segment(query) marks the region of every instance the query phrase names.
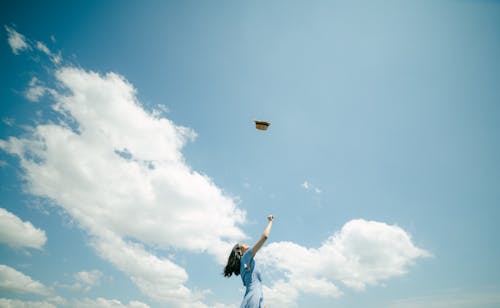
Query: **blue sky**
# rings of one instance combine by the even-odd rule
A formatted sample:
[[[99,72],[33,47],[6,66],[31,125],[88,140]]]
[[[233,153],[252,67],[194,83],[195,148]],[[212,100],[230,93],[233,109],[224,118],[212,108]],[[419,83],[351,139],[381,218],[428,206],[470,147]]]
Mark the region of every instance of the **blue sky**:
[[[277,216],[270,239],[256,260],[263,270],[264,295],[268,307],[492,307],[500,306],[500,250],[496,238],[500,233],[500,91],[500,1],[440,1],[152,1],[18,2],[2,5],[0,16],[3,36],[0,45],[0,191],[0,305],[62,307],[238,307],[244,292],[239,278],[225,279],[220,273],[232,243],[257,241],[270,213]],[[273,122],[267,132],[254,130],[253,118]]]

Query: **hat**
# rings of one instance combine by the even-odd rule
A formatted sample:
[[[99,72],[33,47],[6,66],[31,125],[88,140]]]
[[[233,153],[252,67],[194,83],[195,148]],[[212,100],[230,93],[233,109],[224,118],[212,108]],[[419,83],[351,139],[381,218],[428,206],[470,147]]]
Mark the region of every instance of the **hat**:
[[[271,123],[269,122],[257,120],[255,120],[256,129],[263,130],[267,130],[267,129]]]

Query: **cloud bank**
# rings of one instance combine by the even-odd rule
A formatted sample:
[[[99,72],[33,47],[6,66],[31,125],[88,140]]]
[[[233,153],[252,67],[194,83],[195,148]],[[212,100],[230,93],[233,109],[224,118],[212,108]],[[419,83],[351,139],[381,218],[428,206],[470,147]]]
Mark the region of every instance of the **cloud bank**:
[[[47,240],[47,238],[44,231],[35,227],[29,222],[23,222],[20,218],[4,209],[0,207],[0,242],[8,245],[12,247],[21,248],[25,247],[28,248],[42,249]]]
[[[278,242],[269,244],[263,250],[259,259],[269,271],[276,269],[285,273],[285,277],[274,282],[273,286],[266,288],[271,304],[279,306],[292,306],[301,292],[327,297],[339,297],[342,293],[335,284],[337,280],[345,286],[358,290],[363,290],[368,285],[375,285],[384,280],[404,274],[417,258],[431,256],[428,252],[415,246],[412,241],[410,235],[398,226],[390,225],[380,222],[358,219],[347,222],[340,231],[332,235],[318,248],[307,248],[291,242]]]
[[[147,249],[146,245],[168,249],[181,249],[193,252],[211,254],[221,265],[232,243],[246,237],[238,225],[245,223],[245,212],[237,207],[234,200],[229,197],[206,176],[194,171],[185,163],[181,150],[185,144],[196,136],[192,130],[176,125],[169,120],[147,112],[136,98],[136,90],[122,76],[112,73],[104,75],[72,67],[64,67],[54,72],[62,90],[50,92],[55,101],[53,108],[61,116],[59,124],[49,122],[32,127],[31,136],[0,141],[0,148],[19,157],[29,192],[37,196],[48,198],[61,207],[91,236],[91,243],[97,254],[127,274],[143,292],[155,300],[175,304],[188,303],[192,306],[200,304],[201,294],[196,294],[184,286],[188,278],[187,272],[169,259],[157,256]]]
[[[0,293],[7,294],[29,294],[45,296],[49,296],[53,294],[52,290],[41,283],[33,280],[29,277],[18,271],[8,266],[0,264]]]

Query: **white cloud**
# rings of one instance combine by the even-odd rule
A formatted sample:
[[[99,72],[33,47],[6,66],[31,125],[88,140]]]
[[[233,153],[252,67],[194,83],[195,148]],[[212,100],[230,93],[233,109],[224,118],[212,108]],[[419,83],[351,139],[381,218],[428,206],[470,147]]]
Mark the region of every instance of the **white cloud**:
[[[90,286],[94,286],[99,285],[101,277],[102,277],[102,272],[101,272],[97,270],[93,270],[91,271],[81,271],[75,274],[74,276],[77,281]]]
[[[146,308],[151,307],[144,303],[137,301],[132,301],[127,304],[123,304],[121,301],[112,299],[113,300],[101,298],[90,299],[86,298],[88,299],[78,300],[72,301],[70,307],[79,308],[137,308]]]
[[[188,278],[186,271],[179,266],[167,259],[162,259],[148,252],[140,244],[129,243],[109,232],[95,239],[92,244],[100,256],[109,261],[120,270],[128,274],[141,291],[151,298],[159,302],[163,302],[180,307],[205,307],[199,302],[201,294],[193,292],[184,285]]]
[[[4,209],[0,207],[0,242],[16,248],[24,247],[31,248],[41,249],[46,242],[47,238],[44,231],[35,227],[29,222],[23,222],[20,218]]]
[[[52,55],[52,54],[48,47],[43,43],[39,41],[37,41],[36,44],[36,48],[41,51],[50,56]]]
[[[292,285],[287,281],[281,279],[273,282],[272,288],[265,285],[263,287],[263,291],[264,301],[266,306],[275,307],[297,307],[297,302],[299,295],[298,289]]]
[[[83,308],[149,308],[150,306],[139,301],[130,301],[127,305],[118,300],[114,299],[107,299],[99,297],[95,299],[86,298],[84,299],[68,300],[60,298],[49,299],[44,301],[28,301],[13,299],[0,298],[0,307],[11,308],[53,308],[60,307]]]
[[[75,291],[82,291],[87,292],[100,284],[100,281],[103,275],[101,271],[95,270],[89,271],[81,271],[73,275],[75,282],[72,284],[66,284],[56,283],[57,286],[60,287]]]
[[[281,270],[285,272],[286,281],[278,280],[268,290],[274,303],[281,303],[288,298],[284,294],[279,294],[284,285],[297,291],[329,297],[336,297],[342,294],[333,282],[340,281],[346,286],[362,291],[368,285],[374,285],[383,280],[406,273],[407,269],[417,258],[429,256],[430,254],[414,245],[409,235],[402,229],[396,226],[378,222],[358,219],[347,222],[340,231],[331,236],[318,248],[307,248],[291,242],[281,242],[271,243],[262,250],[259,260],[267,268]],[[290,289],[287,294],[295,294]]]
[[[34,102],[38,102],[41,97],[48,91],[48,89],[42,85],[40,81],[35,77],[33,77],[30,82],[29,84],[29,88],[25,91],[25,97],[30,101]]]
[[[62,58],[60,52],[57,54],[52,53],[50,50],[43,42],[37,41],[35,47],[40,51],[47,55],[51,60],[53,63],[58,64],[61,62]]]
[[[245,212],[237,207],[234,200],[229,197],[206,176],[193,170],[186,164],[181,151],[186,142],[194,139],[196,135],[191,129],[175,125],[172,121],[147,112],[135,98],[135,89],[122,77],[113,73],[103,75],[74,68],[66,67],[56,71],[55,76],[64,89],[64,94],[51,90],[55,101],[54,110],[65,116],[68,122],[60,124],[41,124],[33,128],[31,137],[16,138],[12,137],[7,140],[0,140],[0,148],[19,157],[29,192],[35,195],[49,198],[61,207],[91,235],[92,246],[99,255],[127,274],[143,292],[155,300],[179,306],[201,305],[201,295],[190,290],[184,285],[188,278],[186,271],[168,259],[159,257],[148,251],[140,243],[168,249],[172,248],[212,254],[219,263],[223,264],[233,243],[247,237],[238,226],[245,222]],[[77,132],[70,129],[75,122]]]
[[[5,26],[8,36],[8,42],[13,52],[13,53],[17,55],[20,51],[27,49],[30,49],[30,47],[26,40],[24,36],[16,31],[12,28],[7,26]]]
[[[56,308],[57,306],[49,302],[45,301],[25,301],[14,299],[12,299],[0,298],[0,307],[7,308]]]
[[[311,191],[317,194],[321,194],[322,190],[317,187],[313,185],[308,181],[306,180],[300,185],[306,190]]]
[[[228,304],[216,303],[212,305],[209,307],[216,308],[237,308],[241,306],[238,304]]]
[[[20,51],[27,50],[31,50],[32,48],[28,39],[22,34],[18,32],[14,29],[8,26],[4,26],[7,32],[8,38],[8,42],[14,54],[18,55]],[[38,40],[33,47],[47,55],[54,64],[59,64],[62,60],[61,52],[54,53],[48,48],[46,44]],[[55,38],[51,35],[51,40],[55,43]]]
[[[301,185],[304,189],[308,190],[306,189],[309,189],[309,185],[308,181],[304,181],[302,185]]]
[[[16,294],[31,294],[35,295],[48,296],[52,295],[52,290],[41,283],[33,280],[29,277],[18,271],[8,266],[0,264],[0,293],[7,294],[11,293]]]

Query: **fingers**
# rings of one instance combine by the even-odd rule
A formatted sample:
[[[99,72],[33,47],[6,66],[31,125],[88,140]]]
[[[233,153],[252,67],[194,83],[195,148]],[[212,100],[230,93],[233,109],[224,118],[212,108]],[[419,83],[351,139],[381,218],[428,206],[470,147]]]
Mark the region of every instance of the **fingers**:
[[[274,220],[274,216],[272,215],[270,215],[267,217],[268,221],[273,221]]]

